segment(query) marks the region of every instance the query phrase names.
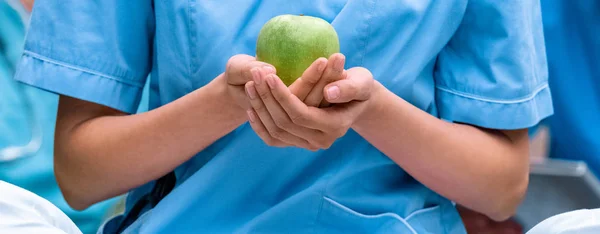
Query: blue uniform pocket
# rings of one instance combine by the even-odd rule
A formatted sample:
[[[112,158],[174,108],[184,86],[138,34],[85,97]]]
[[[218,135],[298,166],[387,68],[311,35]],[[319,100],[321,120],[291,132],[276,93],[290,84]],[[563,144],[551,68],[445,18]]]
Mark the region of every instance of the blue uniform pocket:
[[[396,213],[390,212],[375,214],[363,214],[343,205],[336,201],[325,196],[323,203],[316,225],[316,233],[409,233],[413,234],[430,233],[445,233],[444,229],[441,223],[441,210],[440,206],[431,207],[415,211],[406,217],[402,217]]]

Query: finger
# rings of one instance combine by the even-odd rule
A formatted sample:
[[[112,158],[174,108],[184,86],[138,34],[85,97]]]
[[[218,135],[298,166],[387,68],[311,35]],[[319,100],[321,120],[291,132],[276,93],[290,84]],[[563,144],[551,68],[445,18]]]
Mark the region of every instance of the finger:
[[[264,126],[261,121],[257,121],[258,119],[257,115],[256,114],[253,110],[248,110],[247,113],[249,121],[251,127],[257,134],[267,145],[277,147],[283,147],[290,146],[290,145],[283,142],[270,136],[268,132]]]
[[[328,118],[323,110],[315,107],[311,107],[302,102],[298,97],[291,93],[289,89],[285,88],[285,85],[274,75],[270,76],[275,76],[274,79],[276,83],[275,87],[272,91],[273,98],[277,101],[287,114],[291,121],[295,124],[309,128],[322,131],[329,130],[331,126],[335,126],[335,119]]]
[[[304,148],[309,148],[310,144],[305,140],[286,131],[278,127],[275,123],[264,102],[271,104],[274,99],[273,98],[266,83],[261,69],[253,69],[253,73],[255,73],[253,82],[249,82],[246,86],[251,105],[256,113],[257,113],[258,119],[265,127],[270,136],[289,144]]]
[[[265,67],[268,73],[275,73],[275,69],[272,65],[256,60],[256,58],[249,55],[242,54],[231,57],[227,63],[225,74],[226,75],[228,84],[233,85],[243,85],[248,82],[252,80],[252,76],[251,69],[256,68]]]
[[[373,78],[371,73],[367,69],[363,68],[352,68],[347,71],[348,75],[346,79],[341,80],[333,82],[329,84],[324,88],[323,92],[326,100],[330,103],[346,103],[352,101],[363,101],[369,99],[373,85]]]
[[[297,96],[300,100],[304,101],[310,92],[318,82],[320,80],[324,70],[327,65],[327,58],[319,58],[312,63],[304,72],[301,77],[297,79],[294,83],[291,84],[289,88],[293,94]]]
[[[304,101],[308,106],[320,106],[320,104],[327,105],[323,98],[323,88],[329,83],[343,79],[345,74],[344,70],[345,56],[339,53],[336,53],[331,56],[329,60],[321,78],[310,92]]]
[[[274,96],[279,95],[285,95],[286,91],[290,92],[285,86],[285,85],[275,74],[271,74],[266,76],[266,80],[268,85],[270,89],[269,91],[273,98],[268,98],[267,100],[263,100],[266,107],[271,116],[274,121],[276,126],[289,132],[294,135],[306,140],[313,145],[319,145],[318,142],[325,134],[321,131],[304,127],[293,123],[287,112],[283,108],[279,102],[277,97]]]

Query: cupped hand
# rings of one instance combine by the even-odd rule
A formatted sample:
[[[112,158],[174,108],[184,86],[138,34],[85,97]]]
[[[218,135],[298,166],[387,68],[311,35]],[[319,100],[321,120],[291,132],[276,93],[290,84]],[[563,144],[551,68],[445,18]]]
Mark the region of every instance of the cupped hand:
[[[345,72],[343,68],[345,60],[343,55],[338,53],[331,55],[329,61],[325,58],[319,58],[306,70],[300,78],[289,87],[290,91],[309,106],[318,106],[326,103],[323,97],[323,88],[326,84],[334,81],[343,79],[345,76]],[[256,58],[252,56],[244,54],[238,54],[230,58],[226,66],[226,70],[223,74],[228,84],[228,92],[234,99],[237,104],[245,110],[250,107],[243,86],[248,82],[253,80],[253,74],[258,74],[260,68],[267,75],[276,73],[275,67],[270,64],[256,60]]]
[[[329,107],[319,108],[305,103],[312,93],[319,86],[319,82],[313,83],[313,89],[306,94],[306,100],[302,100],[302,95],[292,93],[294,87],[287,88],[276,75],[259,68],[252,81],[246,84],[246,91],[252,107],[247,111],[251,126],[258,135],[270,146],[294,146],[312,150],[324,149],[328,148],[340,137],[344,135],[354,122],[362,113],[369,102],[374,85],[372,74],[366,69],[358,67],[337,73],[343,74],[343,78],[328,84],[323,82],[324,89],[319,89],[320,95],[312,94],[317,97],[324,96],[326,101],[335,105]],[[333,63],[332,70],[337,67]],[[321,103],[316,101],[311,104]]]
[[[266,74],[273,74],[276,72],[274,66],[263,62],[257,61],[255,57],[243,54],[239,54],[231,57],[227,63],[223,76],[227,84],[227,92],[233,99],[238,106],[244,110],[247,110],[250,106],[244,87],[245,84],[253,80],[252,73],[257,71],[257,69],[261,69]]]
[[[314,61],[305,71],[300,78],[297,79],[289,88],[291,93],[295,95],[308,106],[319,107],[325,107],[330,104],[324,99],[323,90],[326,85],[332,82],[344,79],[347,74],[344,69],[345,59],[344,54],[336,53],[329,57],[329,59],[324,58],[320,58]]]

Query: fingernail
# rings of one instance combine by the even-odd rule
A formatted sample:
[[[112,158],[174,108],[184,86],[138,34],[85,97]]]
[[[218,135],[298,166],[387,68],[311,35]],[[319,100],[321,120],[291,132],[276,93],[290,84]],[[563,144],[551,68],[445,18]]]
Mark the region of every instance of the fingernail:
[[[274,89],[276,84],[275,77],[272,73],[271,75],[268,75],[266,79],[267,79],[267,83],[270,88],[270,89]]]
[[[246,86],[246,91],[250,99],[255,99],[257,95],[256,92],[254,85],[250,84],[251,85]]]
[[[258,85],[262,84],[261,83],[261,77],[260,70],[257,68],[252,68],[251,71],[253,78],[254,82]]]
[[[247,114],[250,122],[254,123],[255,121],[255,116],[252,110],[247,110]]]
[[[264,66],[263,69],[264,69],[266,73],[271,74],[275,73],[275,69],[273,67],[269,66]]]
[[[345,57],[344,56],[340,56],[337,60],[335,66],[334,64],[335,68],[335,69],[339,71],[344,69],[344,68]]]
[[[326,93],[327,91],[327,95],[329,99],[329,100],[333,100],[337,99],[340,95],[340,90],[338,86],[332,86],[328,88],[327,87]]]

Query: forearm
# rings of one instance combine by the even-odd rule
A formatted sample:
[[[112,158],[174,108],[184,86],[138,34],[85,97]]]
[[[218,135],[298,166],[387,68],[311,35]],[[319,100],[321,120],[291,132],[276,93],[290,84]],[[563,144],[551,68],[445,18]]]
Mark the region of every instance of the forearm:
[[[378,83],[379,90],[373,98],[368,110],[357,121],[353,127],[358,133],[398,164],[411,175],[429,188],[450,199],[467,207],[483,213],[495,219],[501,219],[513,212],[523,195],[528,184],[528,174],[527,147],[519,144],[528,144],[526,140],[514,141],[499,132],[489,131],[466,125],[445,122],[417,108],[390,92]]]
[[[58,124],[56,141],[55,168],[57,179],[65,196],[74,208],[82,209],[94,203],[126,192],[149,181],[156,179],[172,170],[215,141],[233,130],[245,121],[245,112],[228,100],[222,85],[215,85],[214,82],[162,107],[141,114],[131,115],[107,116],[92,118],[72,127],[63,127]]]

